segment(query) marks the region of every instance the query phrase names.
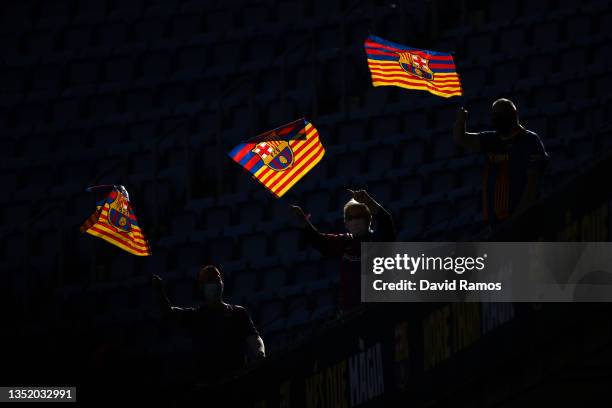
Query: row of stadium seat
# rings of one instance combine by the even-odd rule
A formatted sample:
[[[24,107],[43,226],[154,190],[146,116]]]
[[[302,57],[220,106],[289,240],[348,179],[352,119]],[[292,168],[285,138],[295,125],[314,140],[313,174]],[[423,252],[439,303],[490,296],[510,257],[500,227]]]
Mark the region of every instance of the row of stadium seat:
[[[56,98],[50,92],[39,94],[17,103],[7,95],[4,99],[4,105],[12,104],[12,109],[5,109],[0,119],[5,128],[19,129],[36,124],[53,129],[56,123],[60,124],[84,122],[99,125],[100,120],[122,124],[126,121],[137,121],[137,117],[145,115],[150,117],[185,115],[189,118],[200,112],[208,113],[212,123],[215,106],[196,101],[190,103],[187,98],[191,98],[187,91],[189,82],[160,84],[155,82],[142,81],[131,85],[129,90],[110,88],[106,91],[94,87],[82,88],[80,92],[66,92],[64,97]],[[604,64],[593,64],[589,70],[589,79],[576,81],[577,72],[564,69],[554,76],[551,71],[552,57],[535,59],[527,64],[534,75],[522,77],[522,61],[506,61],[494,70],[490,70],[491,76],[510,79],[502,81],[487,83],[484,69],[475,68],[473,79],[481,77],[481,92],[490,94],[502,92],[523,95],[526,102],[530,105],[553,101],[557,97],[556,90],[561,83],[573,83],[572,91],[590,98],[607,95],[603,90],[610,78],[609,71],[612,67]],[[286,118],[312,111],[312,90],[305,89],[297,94],[289,93],[282,113],[283,100],[266,92],[249,99],[247,94],[240,98],[228,98],[223,105],[225,115],[234,122],[244,122],[245,117],[252,122]],[[395,90],[377,88],[367,90],[360,100],[364,109],[376,112],[388,109],[395,103],[401,105]],[[212,79],[204,82],[196,81],[194,89],[204,93],[213,90]],[[439,122],[439,118],[433,117],[424,124],[422,120],[416,125],[427,125]],[[545,82],[535,78],[547,72],[549,80]],[[466,68],[465,82],[469,82],[471,70]],[[327,100],[320,96],[319,104]],[[171,97],[166,100],[167,93]]]
[[[331,3],[318,0],[303,2],[292,0],[272,2],[265,2],[254,0],[216,2],[212,1],[158,2],[111,2],[103,1],[95,2],[83,0],[75,4],[58,1],[23,2],[9,8],[12,19],[2,22],[8,25],[7,29],[12,27],[11,23],[30,28],[61,27],[72,24],[93,24],[115,18],[135,19],[148,18],[157,18],[169,20],[172,33],[189,36],[204,31],[221,31],[229,27],[235,28],[258,26],[276,21],[281,21],[290,16],[300,19],[311,16],[322,16],[342,14],[342,9],[337,2]],[[555,14],[568,13],[572,15],[578,14],[581,6],[588,10],[606,5],[606,0],[594,0],[583,2],[579,5],[569,0],[560,1],[520,2],[509,4],[488,4],[487,14],[490,20],[505,21],[529,17],[538,14],[550,13]],[[236,5],[240,5],[240,12],[234,13]]]
[[[73,24],[93,24],[119,18],[128,20],[147,19],[158,19],[158,24],[146,28],[153,31],[160,28],[166,22],[170,25],[172,34],[189,36],[202,32],[221,32],[231,27],[235,30],[254,28],[280,21],[285,21],[287,17],[292,15],[296,18],[313,17],[325,17],[330,10],[340,14],[341,10],[335,2],[331,9],[329,4],[318,0],[305,3],[293,0],[281,0],[272,4],[268,2],[246,0],[242,1],[233,0],[220,2],[208,1],[164,2],[152,3],[143,1],[117,2],[87,2],[95,4],[74,4],[58,1],[46,1],[36,5],[26,2],[9,10],[22,25],[31,29],[63,27]],[[194,16],[199,18],[189,18]]]
[[[216,66],[207,61],[205,49],[186,48],[181,44],[178,49],[171,48],[156,52],[143,47],[128,47],[112,52],[102,52],[96,57],[74,58],[69,60],[37,64],[26,60],[23,67],[8,59],[9,64],[1,68],[2,77],[0,91],[7,94],[4,102],[44,102],[61,97],[98,95],[104,99],[115,99],[115,110],[119,109],[118,100],[125,92],[144,92],[149,105],[164,105],[164,99],[160,95],[176,95],[176,103],[202,100],[202,97],[219,97],[224,89],[220,87],[224,82],[231,86],[237,78],[260,77],[257,84],[247,81],[247,91],[252,85],[255,95],[280,92],[281,84],[277,75],[281,70],[281,59],[265,58],[259,63],[250,59],[245,61],[237,48],[229,48],[234,56],[215,57],[210,59],[222,65]],[[576,67],[590,66],[597,72],[605,71],[608,63],[607,55],[610,48],[610,38],[600,34],[589,41],[583,39],[578,43],[561,43],[556,47],[521,49],[519,54],[509,54],[506,48],[487,66],[483,65],[479,56],[465,57],[459,54],[457,61],[465,89],[474,88],[484,80],[486,85],[508,83],[518,79],[541,78],[556,73],[577,74]],[[315,63],[317,81],[325,82],[328,92],[339,95],[342,81],[343,58],[336,53],[318,56]],[[311,89],[313,81],[313,70],[309,56],[305,65],[303,59],[289,61],[285,71],[285,88],[292,90]],[[363,60],[362,44],[352,44],[344,58],[346,62]],[[365,66],[359,70],[360,79],[368,80]],[[127,111],[137,108],[140,104],[130,105],[126,102]],[[194,81],[198,84],[198,88],[191,88]],[[346,69],[345,74],[351,74],[352,70]],[[24,78],[24,72],[29,74]]]
[[[157,157],[152,150],[156,134],[160,134],[160,122],[155,121],[141,122],[125,127],[116,126],[96,129],[91,132],[83,131],[47,131],[32,134],[29,130],[14,132],[11,138],[2,138],[3,150],[14,159],[3,163],[3,170],[8,173],[24,164],[18,157],[29,157],[27,175],[5,176],[9,183],[17,190],[37,184],[45,185],[51,182],[62,183],[66,176],[80,175],[85,180],[113,164],[128,165],[130,174],[152,177],[154,173],[153,163],[156,156],[158,172],[177,166],[185,168],[185,159],[196,160],[200,157],[185,150],[185,139],[182,135],[165,137],[158,147]],[[438,160],[450,158],[458,153],[451,140],[449,127],[455,112],[448,107],[436,115],[436,123],[446,125],[438,129],[415,133],[410,130],[414,122],[417,131],[429,121],[423,111],[409,112],[399,115],[386,115],[370,122],[356,122],[344,120],[334,124],[324,120],[319,130],[328,149],[328,159],[319,165],[323,175],[330,177],[366,173],[391,167],[414,167],[432,159]],[[571,105],[554,102],[552,96],[548,103],[522,118],[527,127],[539,133],[546,140],[562,136],[569,130],[579,132],[600,127],[606,120],[606,112],[610,106],[610,98],[601,98],[586,102],[577,102]],[[225,152],[231,144],[209,145],[205,135],[189,134],[190,149],[198,147],[205,148],[203,158],[224,163]],[[226,132],[236,142],[248,136],[248,130],[244,128]],[[482,105],[473,104],[477,116],[484,116],[489,102],[484,100]],[[137,140],[114,141],[127,129]],[[365,149],[371,154],[367,158],[359,154]],[[79,148],[78,143],[91,144],[86,148]],[[477,123],[473,128],[478,129],[487,125]],[[60,148],[63,154],[58,158],[57,153]],[[396,133],[402,127],[407,130]],[[605,89],[604,83],[599,89]]]

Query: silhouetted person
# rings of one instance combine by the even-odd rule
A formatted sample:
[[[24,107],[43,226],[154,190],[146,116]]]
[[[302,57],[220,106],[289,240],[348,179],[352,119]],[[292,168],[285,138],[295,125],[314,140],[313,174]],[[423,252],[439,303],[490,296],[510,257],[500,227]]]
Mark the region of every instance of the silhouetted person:
[[[340,293],[339,305],[340,311],[345,312],[354,308],[360,304],[361,270],[360,258],[361,252],[361,242],[377,242],[393,241],[397,238],[391,215],[364,190],[353,191],[348,189],[353,198],[345,204],[343,211],[345,225],[348,233],[321,233],[314,227],[302,209],[298,206],[291,206],[299,221],[309,243],[323,255],[341,257],[342,261],[339,277]],[[376,221],[376,230],[372,229],[372,220]]]
[[[196,281],[196,289],[200,303],[192,307],[178,307],[172,306],[165,293],[162,283],[162,279],[157,275],[153,275],[152,283],[157,292],[163,314],[176,320],[183,326],[191,330],[197,367],[201,368],[201,379],[206,382],[213,382],[238,369],[245,366],[246,362],[265,357],[265,351],[264,344],[246,309],[240,306],[228,304],[222,301],[223,282],[220,272],[215,266],[209,265],[200,269]]]
[[[489,226],[493,226],[515,214],[523,210],[538,198],[542,176],[548,161],[548,155],[541,140],[537,134],[526,129],[520,124],[516,107],[510,100],[502,98],[495,101],[492,105],[492,123],[494,130],[472,133],[466,131],[467,112],[463,107],[458,110],[453,132],[454,138],[456,142],[475,152],[481,152],[487,154],[483,177],[483,219]]]

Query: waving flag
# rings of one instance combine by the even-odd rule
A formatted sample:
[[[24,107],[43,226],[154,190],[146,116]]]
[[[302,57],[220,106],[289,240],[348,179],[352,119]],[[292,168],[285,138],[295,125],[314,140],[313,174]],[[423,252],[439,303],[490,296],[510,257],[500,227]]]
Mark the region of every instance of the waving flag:
[[[150,247],[138,224],[137,220],[129,201],[129,195],[123,186],[107,186],[97,186],[89,188],[88,191],[98,190],[102,188],[111,188],[112,190],[104,199],[98,202],[96,211],[84,222],[80,228],[81,231],[103,239],[112,244],[126,251],[139,256],[146,256],[151,255]]]
[[[228,153],[232,159],[252,174],[252,176],[260,182],[277,197],[281,197],[319,162],[324,155],[325,150],[321,142],[316,128],[309,122],[303,118],[259,135],[237,146]]]
[[[444,97],[461,96],[462,90],[459,77],[451,54],[413,48],[388,41],[375,36],[369,36],[364,43],[369,68],[371,75],[373,86],[380,86],[393,85],[410,89],[424,90],[436,95]]]

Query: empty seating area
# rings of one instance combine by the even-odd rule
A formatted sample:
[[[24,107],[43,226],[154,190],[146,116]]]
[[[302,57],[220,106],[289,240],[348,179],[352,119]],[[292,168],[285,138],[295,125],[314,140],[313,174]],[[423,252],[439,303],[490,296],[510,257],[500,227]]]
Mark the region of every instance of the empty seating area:
[[[163,275],[174,303],[192,303],[194,273],[201,264],[218,263],[225,276],[228,300],[247,306],[273,350],[335,314],[338,261],[321,258],[299,235],[287,204],[299,203],[323,231],[343,230],[341,209],[348,198],[346,188],[364,188],[391,211],[401,240],[454,240],[480,230],[482,158],[454,146],[451,129],[457,106],[469,109],[469,130],[487,130],[492,100],[504,96],[517,102],[522,123],[540,135],[552,159],[543,190],[552,191],[605,148],[611,147],[609,119],[612,114],[611,1],[546,0],[541,2],[519,1],[516,8],[502,2],[469,1],[464,16],[441,14],[434,30],[429,2],[399,1],[395,7],[384,1],[261,0],[201,1],[118,0],[24,1],[0,5],[0,149],[3,153],[0,174],[5,190],[1,210],[0,269],[10,273],[8,292],[19,293],[44,282],[52,302],[62,305],[46,311],[60,321],[75,312],[70,305],[92,301],[95,320],[148,325],[156,314],[148,292],[151,272]],[[227,157],[227,152],[239,142],[304,115],[317,127],[327,152],[323,160],[281,200],[277,200]],[[446,100],[423,92],[389,87],[371,87],[362,41],[371,32],[389,40],[435,50],[453,50],[465,96]],[[137,215],[152,244],[153,258],[138,259],[79,233],[77,228],[94,210],[95,197],[83,190],[91,184],[121,183],[128,189]]]

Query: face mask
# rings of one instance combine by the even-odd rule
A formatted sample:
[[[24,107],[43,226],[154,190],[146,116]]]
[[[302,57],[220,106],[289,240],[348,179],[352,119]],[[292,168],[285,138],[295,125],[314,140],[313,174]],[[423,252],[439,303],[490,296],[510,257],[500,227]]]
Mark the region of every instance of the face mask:
[[[222,295],[222,291],[223,289],[221,285],[217,283],[213,283],[211,284],[204,284],[202,291],[202,294],[205,300],[220,300]]]
[[[368,231],[368,226],[369,228],[368,222],[364,219],[352,219],[344,222],[347,229],[352,235],[357,236],[361,236],[365,235]]]
[[[494,114],[493,116],[492,123],[493,127],[497,132],[502,133],[506,133],[510,131],[513,127],[515,123],[513,117],[509,115],[501,114]]]

